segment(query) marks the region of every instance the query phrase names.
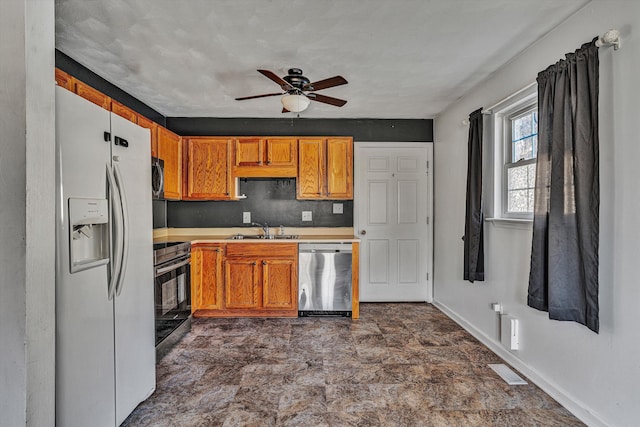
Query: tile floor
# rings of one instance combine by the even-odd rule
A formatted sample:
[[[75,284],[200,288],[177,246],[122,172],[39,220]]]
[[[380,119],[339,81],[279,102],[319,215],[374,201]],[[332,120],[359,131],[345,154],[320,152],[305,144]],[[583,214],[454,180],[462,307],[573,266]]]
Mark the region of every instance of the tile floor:
[[[133,412],[123,425],[128,426],[455,426],[583,426],[580,421],[534,385],[509,386],[488,367],[487,363],[504,363],[501,359],[430,304],[362,304],[360,320],[340,318],[260,319],[195,319],[190,333],[158,363],[156,392]]]

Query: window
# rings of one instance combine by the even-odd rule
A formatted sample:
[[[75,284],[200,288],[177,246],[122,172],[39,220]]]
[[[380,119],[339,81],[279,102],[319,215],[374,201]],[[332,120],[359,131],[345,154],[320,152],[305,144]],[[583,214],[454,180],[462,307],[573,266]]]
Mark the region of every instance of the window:
[[[538,120],[536,107],[530,107],[509,116],[505,123],[506,130],[504,139],[508,144],[505,151],[506,159],[504,170],[505,175],[504,182],[504,216],[529,216],[533,213],[537,144],[537,127]]]
[[[536,162],[538,139],[537,84],[534,83],[506,98],[491,108],[491,136],[485,140],[493,139],[494,143],[489,145],[491,152],[490,156],[493,167],[493,174],[488,177],[486,190],[489,219],[494,221],[505,220],[529,220],[533,219],[535,184]]]

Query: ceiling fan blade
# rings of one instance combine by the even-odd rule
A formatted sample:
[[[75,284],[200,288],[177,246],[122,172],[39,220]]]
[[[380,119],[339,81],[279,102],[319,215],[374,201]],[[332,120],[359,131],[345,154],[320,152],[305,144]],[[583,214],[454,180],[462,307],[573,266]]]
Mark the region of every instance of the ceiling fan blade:
[[[339,107],[341,107],[347,103],[347,101],[345,100],[340,99],[319,94],[313,93],[309,93],[311,94],[307,94],[307,97],[312,100],[332,105]]]
[[[252,96],[245,97],[235,98],[235,100],[243,100],[259,98],[265,97],[278,96],[283,95],[283,93],[279,92],[280,93],[275,93],[267,94]]]
[[[349,82],[340,75],[329,78],[305,85],[309,88],[304,90],[315,91],[328,88],[346,84]]]
[[[276,83],[281,86],[282,89],[286,91],[294,88],[292,85],[274,73],[268,70],[266,70],[258,69],[257,71]]]

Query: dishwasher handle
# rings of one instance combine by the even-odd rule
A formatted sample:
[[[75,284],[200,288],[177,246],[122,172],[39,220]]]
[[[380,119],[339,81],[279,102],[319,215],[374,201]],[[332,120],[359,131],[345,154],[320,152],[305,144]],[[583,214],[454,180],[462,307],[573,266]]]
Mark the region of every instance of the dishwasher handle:
[[[299,246],[299,253],[328,253],[345,252],[352,253],[352,243],[300,243]]]

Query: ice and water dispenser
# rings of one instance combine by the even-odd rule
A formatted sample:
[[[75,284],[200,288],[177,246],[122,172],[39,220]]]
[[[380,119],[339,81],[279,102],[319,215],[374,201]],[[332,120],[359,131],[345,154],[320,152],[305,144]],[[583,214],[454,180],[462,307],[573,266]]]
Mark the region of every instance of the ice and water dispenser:
[[[109,243],[108,204],[107,199],[68,198],[69,203],[70,263],[70,272],[73,273],[109,263]]]

